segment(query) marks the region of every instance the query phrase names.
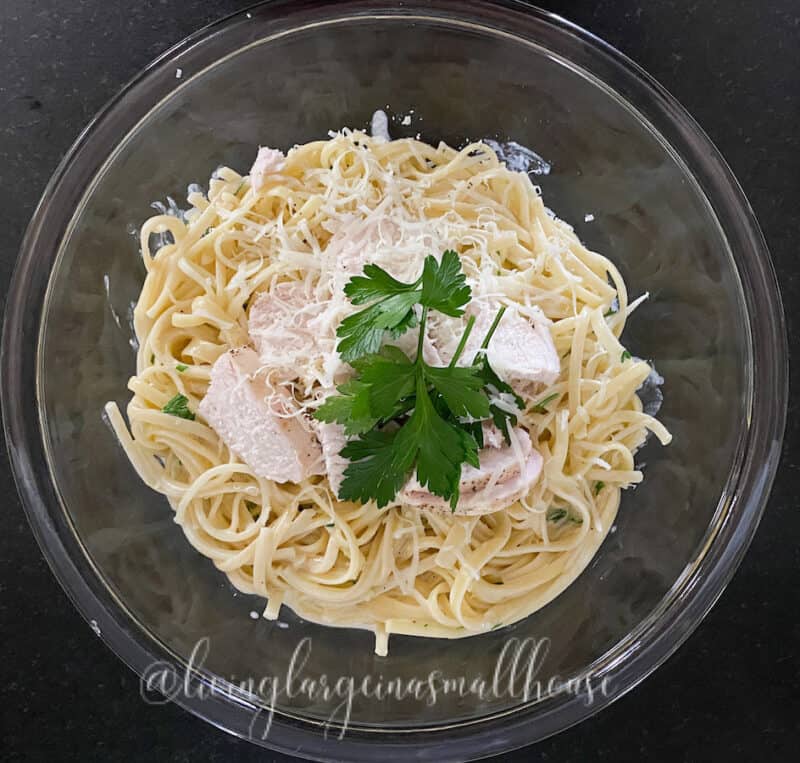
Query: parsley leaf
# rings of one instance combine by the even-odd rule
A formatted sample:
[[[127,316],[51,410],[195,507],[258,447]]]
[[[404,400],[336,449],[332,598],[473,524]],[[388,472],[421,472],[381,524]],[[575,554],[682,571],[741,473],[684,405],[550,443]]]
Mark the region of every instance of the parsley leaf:
[[[195,420],[195,414],[190,411],[187,405],[188,401],[187,397],[181,394],[177,394],[165,404],[161,410],[165,413],[189,420]]]
[[[605,487],[605,483],[602,481],[598,481],[595,483],[594,490],[594,494],[595,496],[599,495],[600,491]]]
[[[180,363],[176,365],[176,370],[180,373],[182,373],[188,369],[188,366],[184,364]]]
[[[464,462],[476,468],[480,467],[479,457],[478,453],[479,447],[483,447],[483,440],[481,431],[481,445],[479,446],[477,441],[473,434],[462,426],[458,428],[458,433],[461,438],[464,449]],[[477,422],[479,427],[481,423]]]
[[[398,432],[372,430],[347,443],[341,452],[341,456],[349,460],[339,492],[339,499],[365,503],[374,499],[380,509],[389,504],[406,481],[412,466],[415,453],[401,453],[395,444]]]
[[[370,386],[358,380],[351,380],[337,387],[338,395],[330,395],[314,413],[315,418],[321,421],[329,423],[340,423],[344,428],[345,434],[350,435],[359,434],[370,430],[377,424],[379,417],[372,414],[370,407]]]
[[[414,392],[415,384],[416,365],[410,362],[403,352],[395,347],[385,347],[382,352],[354,361],[356,370],[360,371],[360,381],[369,387],[368,397],[370,412],[378,419],[389,419],[395,415],[397,403]]]
[[[353,276],[344,288],[345,294],[353,304],[360,305],[373,300],[380,299],[396,294],[407,292],[417,292],[418,284],[406,284],[395,279],[382,268],[374,264],[367,264],[363,268],[364,276]]]
[[[483,392],[484,381],[478,368],[472,367],[435,367],[425,366],[425,375],[440,395],[454,416],[458,418],[481,419],[489,418],[490,413],[490,407],[488,398]]]
[[[397,337],[417,323],[412,309],[418,300],[418,291],[395,293],[344,319],[337,330],[337,335],[340,339],[337,349],[342,359],[347,362],[354,360],[364,355],[377,352],[381,345],[386,331],[391,331],[393,338]]]
[[[399,451],[416,459],[417,463],[416,468],[417,480],[432,493],[450,501],[453,510],[458,502],[461,467],[467,454],[467,447],[458,427],[442,418],[435,409],[421,379],[417,379],[417,403],[411,417],[398,433],[396,446]]]
[[[415,327],[418,322],[417,317],[413,309],[412,309],[396,324],[389,329],[389,333],[392,339],[396,339],[403,335],[408,330]]]
[[[365,266],[364,275],[352,277],[345,286],[345,293],[354,304],[374,303],[343,320],[336,332],[340,340],[337,349],[342,359],[348,363],[364,355],[377,352],[387,331],[395,339],[417,324],[417,318],[413,308],[418,304],[454,317],[464,314],[463,306],[470,300],[471,291],[465,280],[457,253],[447,249],[439,263],[433,256],[426,257],[421,277],[415,283],[405,283],[397,280],[383,269],[373,264]]]
[[[492,420],[495,425],[502,433],[506,444],[511,444],[511,440],[509,430],[509,424],[514,427],[517,422],[516,416],[496,406],[491,406]]]
[[[340,454],[351,462],[345,470],[339,497],[344,500],[357,500],[364,502],[374,498],[379,508],[389,504],[410,475],[415,461],[418,482],[432,493],[449,500],[453,510],[458,500],[461,464],[465,462],[477,464],[477,444],[470,434],[442,417],[436,410],[426,389],[423,375],[418,372],[416,384],[416,404],[412,414],[399,430],[391,431],[372,430],[349,442]]]
[[[484,447],[483,427],[481,421],[476,421],[474,422],[462,423],[461,425],[463,429],[471,434],[479,449]]]
[[[381,347],[377,353],[357,359],[356,359],[349,364],[360,373],[364,373],[374,362],[382,360],[388,360],[397,363],[408,363],[409,361],[407,356],[403,350],[396,346],[390,345],[386,345]]]
[[[622,354],[621,355],[621,360],[620,362],[624,363],[626,360],[631,359],[632,355],[631,354],[628,350],[623,350]]]
[[[409,403],[404,400],[414,391],[416,367],[398,347],[384,346],[379,352],[364,356],[351,363],[360,376],[337,387],[338,395],[330,395],[313,415],[320,421],[341,423],[347,435],[359,434],[371,430],[380,420],[388,420],[409,411],[413,406],[413,400]]]
[[[422,276],[422,292],[420,301],[422,305],[453,317],[458,317],[464,314],[463,306],[470,300],[471,290],[466,284],[465,277],[462,271],[458,254],[452,250],[448,250],[443,253],[441,262],[437,263],[436,259],[432,256],[426,257]]]

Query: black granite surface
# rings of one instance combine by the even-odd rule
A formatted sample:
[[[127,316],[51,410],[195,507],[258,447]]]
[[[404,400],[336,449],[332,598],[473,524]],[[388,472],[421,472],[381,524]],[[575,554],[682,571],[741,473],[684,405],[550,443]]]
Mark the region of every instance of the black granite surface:
[[[645,683],[594,718],[535,747],[499,759],[510,761],[781,761],[796,759],[800,716],[800,579],[799,509],[800,429],[794,395],[790,407],[782,467],[765,517],[745,561],[716,606],[689,641]],[[800,351],[795,305],[800,297],[800,64],[800,2],[796,0],[698,0],[566,0],[541,4],[583,25],[631,56],[675,94],[716,142],[744,186],[765,231],[781,281],[793,353]],[[157,761],[290,760],[228,737],[175,706],[151,707],[140,701],[137,678],[99,642],[52,577],[29,531],[5,459],[0,467],[0,757],[4,760]],[[0,0],[0,282],[8,284],[21,236],[49,175],[86,122],[139,68],[189,32],[247,4],[231,0]]]

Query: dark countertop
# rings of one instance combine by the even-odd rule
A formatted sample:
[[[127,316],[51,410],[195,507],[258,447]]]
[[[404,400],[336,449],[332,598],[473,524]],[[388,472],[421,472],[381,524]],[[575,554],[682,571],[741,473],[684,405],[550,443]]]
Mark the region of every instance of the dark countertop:
[[[786,761],[797,739],[800,714],[800,608],[797,477],[800,466],[800,437],[795,398],[791,396],[782,467],[761,527],[739,571],[713,610],[680,650],[639,687],[590,720],[539,745],[499,760]],[[800,4],[795,0],[702,0],[695,2],[672,0],[567,0],[541,4],[590,29],[633,58],[668,88],[699,121],[726,157],[744,187],[765,231],[783,289],[792,351],[798,351],[798,324],[792,309],[800,294],[800,261],[795,250],[800,238]],[[173,705],[150,707],[140,700],[137,677],[97,641],[52,576],[29,532],[5,458],[0,466],[0,493],[4,500],[0,524],[0,598],[2,757],[6,760],[290,760],[228,737]],[[0,7],[0,210],[0,280],[8,284],[21,236],[47,180],[62,155],[94,113],[150,60],[194,29],[249,4],[238,0],[37,0],[2,0]]]

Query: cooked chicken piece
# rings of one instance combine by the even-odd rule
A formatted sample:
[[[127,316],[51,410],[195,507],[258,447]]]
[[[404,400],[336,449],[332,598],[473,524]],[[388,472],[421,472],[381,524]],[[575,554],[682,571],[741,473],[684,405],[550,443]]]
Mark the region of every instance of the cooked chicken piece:
[[[344,471],[350,462],[339,454],[346,444],[347,440],[342,426],[335,423],[315,422],[317,436],[320,443],[325,466],[324,472],[327,476],[332,491],[337,497],[344,477]]]
[[[256,475],[279,482],[298,482],[310,475],[321,473],[322,455],[320,445],[290,394],[282,387],[268,388],[263,374],[258,374],[261,364],[256,353],[247,347],[225,352],[212,366],[210,386],[198,409],[199,413],[217,433],[230,449],[250,467]]]
[[[334,273],[334,292],[342,291],[352,276],[362,275],[365,265],[374,263],[379,265],[392,275],[402,279],[404,272],[390,263],[392,248],[402,234],[401,228],[392,220],[382,216],[378,213],[374,213],[361,220],[345,223],[331,238],[324,253]]]
[[[335,329],[347,315],[362,309],[366,305],[352,305],[341,293],[352,277],[363,274],[364,267],[369,264],[377,264],[396,278],[403,280],[412,280],[417,277],[423,259],[421,255],[415,259],[393,259],[393,249],[402,234],[402,230],[395,221],[376,213],[365,219],[343,225],[332,237],[323,254],[334,274],[333,285],[334,298],[322,305],[318,314],[312,316],[308,326],[313,335],[319,338],[325,337],[336,347]],[[416,354],[418,331],[412,328],[396,340],[387,335],[384,343],[400,347],[412,360]],[[423,347],[423,357],[430,365],[442,365],[440,356],[431,340],[427,335]],[[345,369],[342,375],[337,368],[336,381],[341,383],[350,373]],[[306,305],[310,300],[304,294],[301,300]],[[266,354],[262,352],[262,360],[267,360]]]
[[[499,448],[503,447],[505,443],[503,435],[499,428],[494,423],[487,421],[482,422],[483,442],[484,448]]]
[[[513,307],[508,307],[501,320],[490,342],[487,352],[489,363],[500,378],[519,392],[534,384],[549,385],[556,381],[560,373],[560,361],[550,333],[549,321],[542,315],[540,320],[529,321]],[[472,362],[497,313],[499,305],[473,302],[469,307],[463,321],[457,321],[441,316],[435,316],[431,329],[430,336],[444,362],[448,362],[455,350],[469,315],[475,315],[476,321],[466,346],[458,361],[458,365],[466,365]]]
[[[508,507],[527,494],[540,475],[543,463],[542,455],[532,448],[529,435],[523,429],[513,428],[512,435],[518,446],[519,452],[513,447],[505,444],[500,447],[485,447],[479,451],[480,468],[463,465],[459,491],[460,495],[455,511],[451,511],[449,502],[422,487],[415,475],[396,496],[396,503],[449,514],[462,515],[474,515],[489,514]]]
[[[250,171],[250,178],[253,189],[257,191],[263,188],[269,175],[275,174],[281,172],[285,163],[285,156],[282,151],[265,147],[260,147],[255,161]]]
[[[277,285],[269,291],[259,294],[250,309],[248,324],[248,330],[263,365],[294,370],[314,362],[319,358],[320,352],[311,322],[326,307],[307,294],[304,284],[300,282],[285,282]]]

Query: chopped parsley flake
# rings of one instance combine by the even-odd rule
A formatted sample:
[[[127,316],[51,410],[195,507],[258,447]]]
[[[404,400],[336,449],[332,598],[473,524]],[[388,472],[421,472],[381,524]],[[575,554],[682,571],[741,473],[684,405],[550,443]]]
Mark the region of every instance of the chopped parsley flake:
[[[544,398],[534,405],[531,410],[536,413],[542,414],[546,414],[548,412],[547,405],[549,404],[559,397],[559,393],[553,393]]]
[[[195,420],[195,414],[190,411],[188,407],[188,398],[181,394],[177,394],[166,403],[162,409],[163,412],[178,417],[189,420]]]
[[[582,524],[583,520],[581,517],[576,517],[569,512],[566,508],[560,507],[554,507],[547,510],[546,517],[547,521],[555,523],[566,521],[575,524]]]

